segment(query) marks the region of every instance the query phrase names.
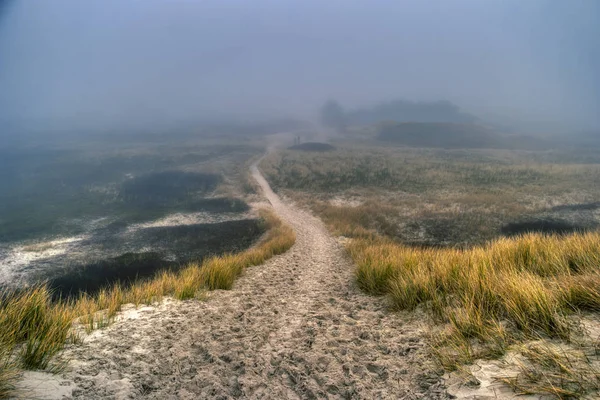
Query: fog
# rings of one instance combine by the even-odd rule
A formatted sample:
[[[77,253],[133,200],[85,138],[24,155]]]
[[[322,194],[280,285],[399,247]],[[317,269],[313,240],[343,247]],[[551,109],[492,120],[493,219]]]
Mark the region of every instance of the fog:
[[[0,120],[10,124],[82,127],[150,126],[157,123],[188,122],[234,117],[244,119],[292,117],[315,118],[318,108],[328,99],[335,99],[350,108],[396,99],[415,101],[449,101],[486,120],[521,126],[560,126],[582,128],[600,127],[600,3],[595,0],[563,1],[519,0],[473,1],[328,1],[208,0],[198,1],[54,0],[50,1],[5,1],[0,7]]]

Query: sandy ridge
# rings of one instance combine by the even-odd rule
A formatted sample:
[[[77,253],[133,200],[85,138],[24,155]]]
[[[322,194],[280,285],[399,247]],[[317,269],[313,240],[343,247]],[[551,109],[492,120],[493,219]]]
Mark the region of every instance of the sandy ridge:
[[[160,305],[123,313],[124,318],[109,327],[91,334],[82,345],[71,346],[62,357],[71,360],[66,371],[58,377],[30,373],[23,387],[28,390],[27,398],[124,399],[198,399],[202,398],[303,399],[321,398],[408,399],[440,399],[448,397],[439,377],[428,362],[423,334],[417,323],[388,312],[384,300],[364,295],[355,287],[352,274],[353,266],[340,245],[328,232],[320,220],[282,200],[275,194],[254,163],[252,173],[277,214],[297,232],[297,242],[287,253],[273,258],[263,265],[248,269],[236,283],[233,290],[212,292],[208,300],[177,302],[168,299]]]

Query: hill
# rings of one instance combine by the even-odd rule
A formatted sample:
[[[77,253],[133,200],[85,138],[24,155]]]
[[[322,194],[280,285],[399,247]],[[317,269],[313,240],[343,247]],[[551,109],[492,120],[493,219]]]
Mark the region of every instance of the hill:
[[[408,122],[406,123],[387,122],[379,125],[378,130],[378,139],[397,143],[410,146],[429,147],[463,148],[503,147],[501,137],[485,127],[473,124]]]
[[[378,123],[385,121],[410,122],[439,122],[462,123],[470,124],[476,122],[477,118],[470,114],[464,112],[456,105],[447,101],[425,102],[414,102],[402,100],[395,100],[393,101],[380,103],[370,107],[365,107],[349,111],[345,116],[347,124],[360,125]]]

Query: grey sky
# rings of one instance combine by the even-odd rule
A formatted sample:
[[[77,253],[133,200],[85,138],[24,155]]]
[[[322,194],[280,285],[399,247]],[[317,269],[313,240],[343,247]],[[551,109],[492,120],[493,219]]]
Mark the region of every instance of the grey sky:
[[[388,0],[272,0],[136,0],[21,0],[7,3],[0,18],[0,117],[11,119],[48,118],[89,124],[151,119],[175,120],[214,117],[221,115],[267,116],[310,115],[326,99],[332,97],[349,106],[396,98],[415,100],[451,100],[470,112],[528,120],[600,125],[600,2],[595,0],[546,1],[536,0]]]

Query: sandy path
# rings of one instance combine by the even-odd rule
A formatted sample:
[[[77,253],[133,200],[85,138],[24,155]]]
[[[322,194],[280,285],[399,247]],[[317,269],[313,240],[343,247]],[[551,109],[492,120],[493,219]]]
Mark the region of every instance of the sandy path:
[[[66,371],[54,383],[61,390],[49,397],[87,399],[111,398],[118,399],[282,398],[390,398],[447,398],[443,385],[427,363],[425,344],[417,322],[406,320],[386,311],[384,300],[363,295],[355,286],[352,274],[353,267],[341,247],[317,218],[280,200],[254,165],[251,171],[278,215],[296,230],[298,240],[291,250],[270,260],[263,265],[251,268],[237,281],[233,290],[212,292],[207,301],[165,302],[157,307],[145,307],[125,314],[129,317],[89,336],[83,345],[73,346],[64,354],[73,360]],[[38,381],[37,393],[49,384]]]

